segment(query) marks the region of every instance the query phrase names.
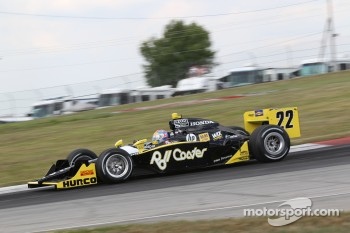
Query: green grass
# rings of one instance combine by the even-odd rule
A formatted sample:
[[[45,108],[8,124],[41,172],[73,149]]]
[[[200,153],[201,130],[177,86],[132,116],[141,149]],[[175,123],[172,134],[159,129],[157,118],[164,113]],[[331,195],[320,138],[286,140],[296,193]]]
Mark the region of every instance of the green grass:
[[[113,233],[117,232],[130,233],[171,233],[175,232],[188,233],[256,233],[324,233],[336,232],[339,233],[348,233],[350,228],[350,213],[343,213],[338,217],[304,217],[297,221],[287,226],[277,227],[270,226],[267,222],[267,217],[251,218],[221,219],[223,220],[195,221],[181,221],[167,222],[148,224],[142,224],[120,225],[95,228],[88,228],[72,230],[59,231],[57,232],[72,233]]]
[[[215,92],[192,95],[154,101],[119,106],[74,114],[35,120],[27,122],[0,125],[0,186],[22,183],[44,175],[51,164],[58,159],[65,158],[68,153],[77,148],[90,148],[98,154],[107,148],[112,147],[117,139],[122,139],[126,142],[130,142],[134,139],[150,138],[156,129],[168,129],[168,121],[172,112],[178,112],[186,116],[207,118],[218,121],[224,125],[234,125],[243,126],[243,120],[242,115],[244,111],[273,107],[298,106],[302,132],[302,137],[291,142],[297,144],[322,140],[350,135],[350,71],[319,76],[296,79],[267,83],[223,90]],[[185,101],[228,96],[234,95],[247,95],[242,98],[198,103],[190,105],[181,105],[169,107],[157,108],[141,111],[119,112],[132,108],[174,103],[179,103]]]

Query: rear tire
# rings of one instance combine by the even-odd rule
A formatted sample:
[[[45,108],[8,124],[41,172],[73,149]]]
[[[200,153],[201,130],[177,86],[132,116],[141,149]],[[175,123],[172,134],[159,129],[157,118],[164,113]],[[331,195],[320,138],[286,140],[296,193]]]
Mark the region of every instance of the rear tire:
[[[254,158],[261,162],[272,162],[279,161],[285,158],[289,152],[290,146],[290,139],[287,133],[284,129],[279,126],[275,125],[262,125],[253,131],[250,137],[249,144],[249,150]]]
[[[101,153],[96,162],[97,175],[100,180],[105,183],[118,183],[123,181],[127,179],[131,174],[133,170],[133,162],[130,155],[125,151],[120,149],[114,148],[110,148],[112,149],[108,149]]]
[[[93,151],[86,149],[76,149],[69,154],[66,159],[68,160],[70,166],[74,165],[77,161],[82,161],[82,160],[86,161],[96,159],[97,157],[97,156]]]

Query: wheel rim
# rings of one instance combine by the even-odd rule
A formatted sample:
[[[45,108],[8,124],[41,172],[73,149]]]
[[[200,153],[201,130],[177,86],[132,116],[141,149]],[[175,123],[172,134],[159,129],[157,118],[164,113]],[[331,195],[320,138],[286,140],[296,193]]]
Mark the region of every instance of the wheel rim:
[[[117,154],[113,154],[107,159],[106,164],[106,170],[109,175],[115,178],[120,178],[122,177],[128,172],[129,168],[129,163],[125,157],[121,155]]]
[[[280,153],[284,150],[285,146],[285,141],[282,135],[278,133],[272,132],[267,135],[264,140],[264,145],[266,152],[268,152],[270,158],[275,159],[277,159],[283,156],[284,155]]]

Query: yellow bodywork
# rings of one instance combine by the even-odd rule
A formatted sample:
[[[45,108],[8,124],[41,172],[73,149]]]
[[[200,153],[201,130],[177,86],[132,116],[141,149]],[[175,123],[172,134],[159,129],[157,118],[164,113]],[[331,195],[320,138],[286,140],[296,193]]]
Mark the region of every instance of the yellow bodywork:
[[[121,140],[123,139],[119,140],[115,143],[115,147],[118,148],[122,146],[123,146],[123,140]]]
[[[182,117],[182,115],[177,113],[172,113],[172,115],[171,115],[173,120],[177,119],[181,119]]]
[[[40,185],[38,181],[28,182],[28,185],[33,186],[41,187],[42,186],[55,186],[56,189],[66,189],[97,184],[97,179],[96,172],[95,163],[92,163],[87,166],[88,165],[82,164],[81,166],[75,175],[71,178],[66,180],[60,181],[55,182],[55,181],[44,182]]]
[[[250,158],[249,156],[248,141],[245,141],[238,151],[224,164],[230,164],[244,161],[248,161]]]
[[[274,108],[250,111],[244,113],[244,126],[247,131],[251,133],[258,127],[263,124],[278,125],[285,129],[288,134],[290,138],[300,137],[300,128],[298,111],[297,107],[287,107],[285,108],[280,108],[276,109]]]
[[[141,139],[143,140],[139,140],[132,145],[135,146],[138,150],[139,154],[140,153],[144,152],[145,148],[144,150],[144,145],[147,141],[147,139]]]
[[[299,116],[297,107],[287,107],[275,109],[277,108],[264,109],[252,111],[248,111],[244,113],[244,126],[247,131],[251,134],[255,129],[264,124],[274,125],[278,125],[282,127],[288,134],[290,138],[295,138],[301,136],[300,129]],[[249,160],[250,158],[248,144],[247,140],[240,148],[225,164],[230,164]]]

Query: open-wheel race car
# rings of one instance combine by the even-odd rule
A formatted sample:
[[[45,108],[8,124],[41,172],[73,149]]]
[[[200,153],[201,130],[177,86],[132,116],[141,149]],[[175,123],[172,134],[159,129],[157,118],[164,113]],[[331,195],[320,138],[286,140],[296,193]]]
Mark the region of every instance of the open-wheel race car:
[[[223,126],[212,120],[197,118],[186,118],[176,113],[172,113],[172,118],[169,122],[170,131],[156,130],[150,142],[145,139],[136,141],[130,144],[124,145],[122,139],[116,142],[115,147],[105,150],[98,156],[89,149],[78,149],[71,152],[66,159],[57,161],[50,169],[44,177],[35,181],[28,182],[28,187],[33,188],[45,186],[53,186],[57,189],[64,189],[103,183],[118,183],[126,180],[131,176],[137,174],[138,169],[152,173],[164,173],[231,164],[251,160],[257,160],[261,162],[273,162],[283,160],[287,155],[290,148],[290,138],[300,137],[300,131],[298,111],[296,107],[274,108],[244,112],[244,128],[236,126]]]

